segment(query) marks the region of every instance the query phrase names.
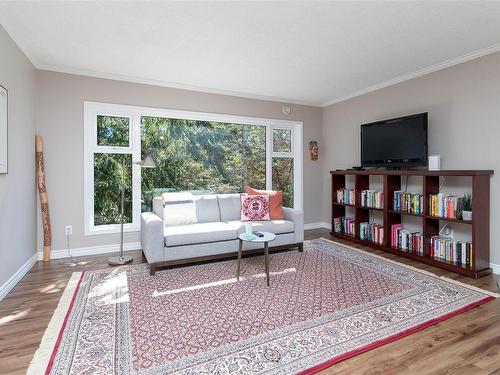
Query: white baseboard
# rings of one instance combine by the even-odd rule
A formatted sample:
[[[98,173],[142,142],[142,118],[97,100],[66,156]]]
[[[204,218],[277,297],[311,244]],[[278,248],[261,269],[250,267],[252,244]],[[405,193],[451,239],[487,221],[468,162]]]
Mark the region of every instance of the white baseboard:
[[[75,248],[71,249],[71,253],[74,257],[94,255],[110,253],[118,253],[120,248],[120,244],[112,244],[114,245],[94,246],[89,247]],[[56,259],[69,258],[68,250],[64,249],[62,250],[52,250],[51,253],[50,259]],[[138,250],[142,248],[140,242],[134,242],[130,243],[124,243],[124,251]],[[39,251],[37,254],[38,256],[38,260],[43,260],[43,251]]]
[[[331,229],[331,225],[329,223],[323,222],[317,222],[315,223],[310,223],[304,224],[304,230],[319,229]]]
[[[37,262],[37,254],[34,254],[31,258],[16,271],[4,284],[0,286],[0,302],[17,284],[29,271]]]
[[[500,265],[498,264],[490,263],[490,268],[492,268],[494,274],[500,275]]]

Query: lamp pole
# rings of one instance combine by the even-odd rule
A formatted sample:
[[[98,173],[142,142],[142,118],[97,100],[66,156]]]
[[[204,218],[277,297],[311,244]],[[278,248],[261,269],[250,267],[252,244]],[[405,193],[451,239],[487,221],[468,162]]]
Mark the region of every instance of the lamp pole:
[[[121,196],[120,215],[120,252],[119,256],[116,256],[109,258],[108,263],[110,265],[122,265],[130,263],[133,261],[133,257],[128,255],[124,255],[124,206],[125,172],[125,167],[123,159],[120,167],[119,165],[120,173],[120,192]]]
[[[124,255],[124,200],[125,178],[125,163],[123,159],[121,165],[117,164],[120,170],[120,192],[121,196],[120,215],[120,252],[119,256],[115,256],[108,259],[108,264],[113,266],[118,265],[122,265],[130,263],[133,261],[133,257],[128,255]],[[146,151],[144,159],[140,161],[132,163],[144,168],[154,168],[155,164],[153,158],[153,150],[151,149]]]

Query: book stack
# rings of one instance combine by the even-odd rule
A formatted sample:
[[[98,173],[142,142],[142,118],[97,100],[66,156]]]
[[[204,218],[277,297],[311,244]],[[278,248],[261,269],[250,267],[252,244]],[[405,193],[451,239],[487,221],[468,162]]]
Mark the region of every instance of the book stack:
[[[357,204],[355,202],[355,190],[353,189],[340,189],[338,190],[337,191],[337,203],[344,204],[353,205]]]
[[[338,218],[334,218],[334,231],[337,233],[343,233],[352,236],[356,235],[355,234],[355,220],[351,217],[336,217]]]
[[[406,193],[402,191],[395,191],[394,193],[393,206],[395,211],[399,211],[422,215],[423,213],[423,198],[424,200],[423,194],[415,193]]]
[[[373,224],[366,222],[361,222],[359,232],[360,239],[374,242],[378,244],[383,244],[384,237],[383,226],[377,224]]]
[[[442,193],[429,195],[429,212],[431,216],[447,218],[458,219],[462,217],[462,198]]]
[[[442,261],[452,262],[467,267],[473,267],[472,242],[462,241],[454,241],[453,239],[439,236],[435,236],[431,238],[430,249],[430,256],[435,259]]]
[[[378,208],[382,209],[383,207],[383,193],[382,191],[370,190],[362,190],[361,192],[360,205],[366,207]]]
[[[401,224],[395,224],[391,226],[391,247],[399,249],[403,251],[412,253],[423,256],[424,240],[423,235],[419,232],[411,232],[403,228]]]

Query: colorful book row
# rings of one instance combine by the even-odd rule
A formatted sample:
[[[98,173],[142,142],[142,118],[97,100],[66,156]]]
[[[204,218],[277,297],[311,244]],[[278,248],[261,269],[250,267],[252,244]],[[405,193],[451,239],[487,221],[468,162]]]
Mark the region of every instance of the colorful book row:
[[[355,235],[355,227],[356,223],[354,219],[351,217],[336,217],[338,218],[334,218],[334,231],[337,233],[342,233],[353,236]]]
[[[360,223],[359,234],[360,239],[371,241],[383,245],[384,241],[384,227],[378,224],[373,224],[366,222]]]
[[[429,212],[431,216],[447,218],[456,219],[460,219],[462,216],[462,198],[442,193],[437,194],[429,195]]]
[[[419,232],[411,232],[403,228],[402,224],[395,224],[391,226],[391,246],[400,250],[412,253],[423,256],[424,243],[424,239],[423,235]]]
[[[383,193],[382,191],[372,190],[363,190],[359,193],[361,194],[360,199],[360,205],[365,207],[369,207],[382,209],[383,207]]]
[[[337,203],[343,204],[356,205],[356,201],[355,197],[356,193],[354,189],[340,189],[336,191],[337,195]]]
[[[401,191],[395,191],[393,198],[393,206],[395,211],[399,211],[422,215],[423,213],[423,206],[424,198],[423,194],[415,193],[408,193]]]
[[[429,249],[431,257],[438,260],[452,262],[469,267],[473,267],[472,242],[462,241],[454,241],[454,239],[437,236],[431,237],[430,249]]]

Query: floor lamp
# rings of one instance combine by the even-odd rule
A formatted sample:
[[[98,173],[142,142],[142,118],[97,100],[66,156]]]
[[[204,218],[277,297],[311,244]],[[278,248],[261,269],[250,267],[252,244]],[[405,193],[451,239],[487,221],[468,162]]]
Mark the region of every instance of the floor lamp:
[[[122,265],[130,263],[133,261],[133,257],[128,255],[124,255],[124,193],[124,173],[125,167],[122,162],[120,173],[121,171],[120,182],[121,206],[120,213],[120,232],[121,236],[120,241],[120,255],[112,257],[108,259],[108,264],[113,266],[118,265]],[[144,168],[154,168],[155,164],[153,158],[153,154],[152,150],[146,151],[144,159],[140,161],[132,163]]]

